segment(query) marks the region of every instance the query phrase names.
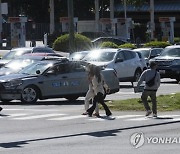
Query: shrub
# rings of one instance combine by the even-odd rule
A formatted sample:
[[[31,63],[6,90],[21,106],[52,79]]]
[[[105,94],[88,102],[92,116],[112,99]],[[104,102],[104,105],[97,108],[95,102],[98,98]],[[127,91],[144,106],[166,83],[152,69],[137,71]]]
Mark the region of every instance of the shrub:
[[[100,46],[102,47],[100,48],[118,48],[118,45],[112,42],[108,41],[107,42],[103,42]]]
[[[125,43],[125,44],[119,46],[119,48],[126,48],[135,49],[137,47],[133,44],[129,43]]]
[[[65,52],[69,52],[70,51],[69,42],[69,34],[64,34],[66,35],[63,35],[59,37],[54,41],[53,45],[53,49],[59,51]],[[88,38],[84,36],[79,34],[75,34],[75,49],[73,50],[76,50],[71,52],[73,52],[83,50],[87,50],[91,48],[92,47],[91,40]]]
[[[149,42],[144,45],[144,47],[154,47],[165,48],[165,47],[170,45],[170,43],[161,41],[151,41],[153,42]]]
[[[174,43],[180,43],[180,38],[179,37],[175,37],[174,39]]]

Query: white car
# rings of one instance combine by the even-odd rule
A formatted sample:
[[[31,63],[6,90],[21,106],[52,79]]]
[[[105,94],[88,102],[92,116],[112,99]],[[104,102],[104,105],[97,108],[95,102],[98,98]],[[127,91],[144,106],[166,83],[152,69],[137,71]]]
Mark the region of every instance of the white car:
[[[119,81],[132,81],[130,82],[136,81],[138,80],[143,70],[143,68],[140,62],[140,59],[137,53],[129,49],[98,49],[88,53],[83,60],[93,64],[107,68],[113,68],[116,72],[119,79]]]

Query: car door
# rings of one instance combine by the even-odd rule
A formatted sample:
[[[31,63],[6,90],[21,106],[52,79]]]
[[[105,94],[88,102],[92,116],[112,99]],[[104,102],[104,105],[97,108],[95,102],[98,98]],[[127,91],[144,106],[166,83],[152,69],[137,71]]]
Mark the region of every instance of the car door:
[[[43,96],[62,96],[72,94],[86,93],[86,92],[88,88],[86,77],[87,75],[84,69],[83,71],[78,73],[79,72],[75,71],[75,68],[71,68],[71,65],[69,64],[61,64],[55,66],[49,70],[48,69],[47,75],[44,76],[45,79],[43,84],[41,87]]]
[[[54,96],[63,95],[67,93],[68,91],[68,83],[67,78],[69,71],[67,68],[68,66],[64,64],[58,64],[60,65],[56,65],[49,69],[42,77],[43,79],[39,81],[39,86],[41,90],[43,96]]]
[[[123,50],[123,51],[125,58],[125,66],[127,67],[123,68],[127,71],[126,72],[127,77],[133,77],[136,69],[139,62],[138,59],[139,61],[139,57],[137,60],[136,55],[136,53],[131,51],[125,50]]]
[[[123,78],[127,76],[126,73],[127,69],[126,71],[127,67],[126,69],[126,61],[124,55],[125,54],[121,51],[118,51],[118,53],[116,55],[114,63],[114,68],[117,74],[117,77],[120,78],[118,79]]]

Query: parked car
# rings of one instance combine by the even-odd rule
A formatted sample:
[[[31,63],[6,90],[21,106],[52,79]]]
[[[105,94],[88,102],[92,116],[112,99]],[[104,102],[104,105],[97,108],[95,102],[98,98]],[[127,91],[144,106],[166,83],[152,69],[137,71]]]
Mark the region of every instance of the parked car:
[[[147,69],[147,64],[145,59],[142,53],[137,51],[136,53],[138,54],[141,66],[141,69],[142,67],[144,71],[145,70]]]
[[[145,58],[147,65],[148,67],[149,63],[149,60],[160,55],[163,50],[163,48],[136,48],[138,49],[134,49],[134,51],[137,51],[142,53]]]
[[[90,52],[88,51],[78,51],[80,52],[75,52],[69,55],[69,60],[72,61],[76,61],[81,60]]]
[[[111,68],[115,70],[119,79],[119,81],[137,81],[139,78],[143,70],[143,68],[140,62],[140,61],[139,57],[137,53],[129,49],[98,49],[93,51],[92,51],[83,58],[83,60],[96,65],[106,68]]]
[[[61,58],[65,58],[58,54],[52,53],[33,53],[29,54],[26,54],[18,57],[12,60],[0,68],[0,76],[4,75],[13,74],[11,73],[16,73],[25,67],[33,63],[41,60],[54,59]]]
[[[83,62],[79,62],[64,60],[60,59],[60,60],[41,61],[34,63],[27,67],[21,70],[19,73],[6,75],[0,77],[0,100],[5,102],[13,100],[20,100],[26,103],[36,103],[37,99],[60,98],[65,98],[69,100],[76,100],[79,96],[85,96],[88,89],[88,74],[86,70],[87,63]],[[117,77],[113,69],[106,69],[102,71],[106,82],[110,88],[110,93],[114,93],[119,91],[119,82]]]
[[[127,41],[114,37],[100,37],[98,38],[97,38],[91,41],[94,47],[98,47],[101,43],[106,42],[112,42],[118,45],[121,45],[127,43]]]
[[[169,46],[165,48],[163,52],[162,51],[161,55],[150,60],[151,61],[153,61],[157,63],[159,72],[160,72],[161,78],[169,78],[176,79],[178,83],[180,80],[180,45],[172,45],[174,46]]]
[[[29,53],[55,53],[54,50],[50,49],[52,48],[44,47],[21,47],[19,48],[14,48],[12,49],[7,53],[0,59],[0,67],[1,67],[5,64],[9,62],[11,60],[17,57],[18,56],[19,56]]]

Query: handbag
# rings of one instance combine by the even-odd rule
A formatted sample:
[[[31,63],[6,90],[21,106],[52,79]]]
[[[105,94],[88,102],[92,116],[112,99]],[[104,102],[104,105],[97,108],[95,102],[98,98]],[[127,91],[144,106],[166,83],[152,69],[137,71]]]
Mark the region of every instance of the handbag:
[[[146,85],[148,85],[148,87],[152,87],[155,83],[155,79],[156,75],[157,72],[156,71],[154,77],[147,82],[146,81]]]

